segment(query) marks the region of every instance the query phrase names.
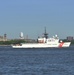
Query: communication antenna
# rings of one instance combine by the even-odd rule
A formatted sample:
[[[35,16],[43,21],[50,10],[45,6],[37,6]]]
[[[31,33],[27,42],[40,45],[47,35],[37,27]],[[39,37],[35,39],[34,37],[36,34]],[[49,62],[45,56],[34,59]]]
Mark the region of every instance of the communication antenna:
[[[45,29],[44,36],[47,40],[48,36],[48,33],[46,31],[46,26]]]

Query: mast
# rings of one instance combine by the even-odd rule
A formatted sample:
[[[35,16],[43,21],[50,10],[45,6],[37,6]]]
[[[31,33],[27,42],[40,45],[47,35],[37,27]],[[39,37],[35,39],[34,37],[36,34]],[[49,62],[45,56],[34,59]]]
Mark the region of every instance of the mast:
[[[47,40],[48,36],[48,33],[46,31],[46,26],[45,29],[44,36]]]

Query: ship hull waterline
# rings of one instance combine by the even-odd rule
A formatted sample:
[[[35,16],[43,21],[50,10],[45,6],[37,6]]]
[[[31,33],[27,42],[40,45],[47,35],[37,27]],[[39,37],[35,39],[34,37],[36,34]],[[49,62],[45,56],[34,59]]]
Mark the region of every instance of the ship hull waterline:
[[[63,43],[51,44],[46,44],[48,43],[43,44],[37,43],[33,44],[35,43],[31,44],[30,43],[28,44],[16,45],[12,45],[12,48],[60,48],[65,47],[69,47],[71,43],[69,42],[64,42],[66,43],[61,44]]]

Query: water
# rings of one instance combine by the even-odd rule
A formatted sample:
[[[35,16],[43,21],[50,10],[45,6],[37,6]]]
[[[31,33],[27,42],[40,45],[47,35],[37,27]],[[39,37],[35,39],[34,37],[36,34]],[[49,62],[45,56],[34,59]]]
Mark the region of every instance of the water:
[[[12,49],[11,47],[7,47],[3,46],[5,47],[0,46],[0,75],[74,75],[74,47],[64,48],[55,48],[39,49]]]

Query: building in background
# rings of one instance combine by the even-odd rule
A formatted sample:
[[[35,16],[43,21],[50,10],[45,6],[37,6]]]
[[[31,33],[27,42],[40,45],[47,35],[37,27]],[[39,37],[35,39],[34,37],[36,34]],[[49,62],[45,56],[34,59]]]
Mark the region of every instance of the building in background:
[[[7,41],[7,34],[4,34],[4,36],[0,36],[0,41]]]
[[[4,34],[4,41],[7,41],[7,34]]]
[[[24,36],[22,31],[20,34],[20,39],[24,39]]]
[[[67,39],[68,41],[72,41],[73,39],[73,37],[72,36],[68,36]]]
[[[0,41],[3,41],[3,36],[0,36]]]

